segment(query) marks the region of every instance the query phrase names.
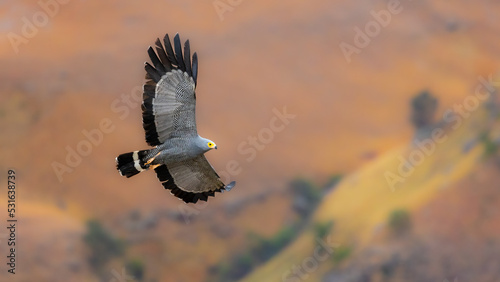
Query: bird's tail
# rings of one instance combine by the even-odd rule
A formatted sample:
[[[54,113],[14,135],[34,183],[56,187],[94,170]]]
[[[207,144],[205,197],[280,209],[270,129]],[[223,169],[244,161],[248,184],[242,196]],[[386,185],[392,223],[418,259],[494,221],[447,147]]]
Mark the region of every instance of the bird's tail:
[[[133,176],[143,171],[151,168],[150,163],[145,160],[145,156],[148,154],[149,150],[142,150],[140,151],[136,151],[123,154],[119,155],[116,159],[117,168],[122,176],[126,176],[128,178]]]

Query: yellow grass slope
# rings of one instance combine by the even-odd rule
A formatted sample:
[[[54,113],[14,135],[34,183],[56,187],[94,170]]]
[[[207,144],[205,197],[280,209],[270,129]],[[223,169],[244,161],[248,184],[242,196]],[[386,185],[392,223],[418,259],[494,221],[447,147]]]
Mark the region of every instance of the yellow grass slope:
[[[335,266],[332,258],[317,262],[318,267],[308,268],[315,271],[308,271],[303,268],[304,263],[314,266],[311,262],[317,242],[312,226],[316,223],[334,222],[334,226],[325,241],[335,247],[347,247],[353,250],[351,257],[356,255],[356,251],[362,248],[372,237],[383,229],[391,211],[401,208],[412,211],[422,206],[441,191],[468,174],[484,154],[484,146],[479,137],[488,127],[488,113],[480,107],[470,117],[461,119],[461,125],[455,128],[449,127],[444,133],[446,140],[440,144],[436,143],[435,151],[425,157],[419,165],[415,165],[415,170],[404,177],[392,189],[385,176],[389,171],[398,176],[398,168],[401,163],[401,157],[408,160],[409,155],[420,149],[413,142],[391,151],[347,177],[330,193],[326,195],[314,216],[310,225],[292,244],[270,261],[246,277],[245,281],[291,281],[300,281],[300,276],[294,273],[293,266],[300,266],[302,278],[311,281],[320,281],[324,274]],[[447,125],[459,124],[454,122]]]

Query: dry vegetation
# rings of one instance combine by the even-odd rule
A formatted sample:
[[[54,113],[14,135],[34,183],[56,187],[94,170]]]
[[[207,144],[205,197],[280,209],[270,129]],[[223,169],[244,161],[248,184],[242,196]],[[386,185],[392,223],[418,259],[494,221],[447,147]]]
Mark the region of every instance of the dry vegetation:
[[[221,22],[210,1],[174,3],[170,1],[74,1],[63,6],[58,14],[15,55],[6,36],[0,38],[0,131],[0,169],[17,168],[19,176],[19,199],[23,247],[19,262],[24,268],[18,280],[61,281],[75,280],[98,281],[87,262],[88,250],[83,241],[87,220],[95,218],[116,237],[128,242],[125,255],[110,260],[106,274],[130,264],[145,265],[145,278],[163,281],[204,281],[208,268],[238,251],[245,251],[249,246],[247,235],[253,232],[269,239],[296,219],[288,183],[299,175],[324,183],[333,174],[347,174],[336,191],[325,196],[308,228],[280,254],[247,278],[256,281],[279,281],[283,272],[306,257],[315,246],[315,237],[321,224],[333,223],[330,232],[343,251],[311,274],[311,281],[317,281],[335,267],[343,271],[358,265],[354,257],[368,251],[373,241],[386,248],[390,241],[375,236],[384,226],[391,211],[403,207],[411,213],[413,237],[438,232],[451,213],[440,207],[454,195],[456,219],[478,209],[492,218],[477,224],[481,232],[475,240],[493,237],[500,229],[492,222],[494,211],[479,204],[494,199],[495,190],[488,186],[467,209],[458,209],[463,200],[472,196],[471,188],[496,175],[493,162],[486,163],[479,179],[477,164],[483,155],[485,143],[479,142],[464,153],[463,148],[482,133],[481,124],[486,118],[479,113],[450,137],[445,150],[437,151],[393,194],[383,176],[385,170],[398,168],[397,155],[408,153],[407,140],[412,138],[408,104],[412,96],[427,88],[439,99],[438,115],[470,94],[477,83],[477,76],[497,72],[499,38],[484,33],[499,34],[498,25],[492,25],[499,5],[491,2],[489,8],[465,1],[457,3],[414,1],[348,65],[338,47],[339,42],[353,40],[352,27],[370,21],[369,7],[356,1],[318,1],[313,4],[296,0],[287,2],[245,1]],[[218,170],[223,170],[228,160],[237,160],[242,168],[236,188],[214,199],[205,207],[191,206],[193,212],[186,223],[179,201],[164,191],[152,173],[123,180],[115,170],[114,159],[117,154],[146,146],[141,126],[139,104],[133,104],[125,116],[113,111],[112,104],[144,82],[143,62],[147,59],[146,48],[166,32],[179,32],[184,40],[189,38],[200,59],[198,95],[198,123],[200,133],[215,140],[221,149],[207,156]],[[284,107],[298,117],[249,163],[237,150],[238,145],[269,124],[273,109]],[[73,148],[85,137],[81,131],[96,129],[104,118],[110,119],[114,127],[81,163],[59,181],[51,165],[53,161],[65,162],[67,145]],[[40,8],[31,1],[20,1],[1,13],[0,28],[21,32],[23,16],[30,16]],[[421,242],[428,248],[443,238],[460,238],[453,230],[461,222],[457,220],[432,242]],[[425,210],[432,210],[433,221],[424,221]],[[374,9],[382,9],[386,3],[374,3]],[[1,265],[0,280],[4,280],[6,272]],[[475,253],[472,243],[464,254]],[[479,217],[469,218],[471,225]]]

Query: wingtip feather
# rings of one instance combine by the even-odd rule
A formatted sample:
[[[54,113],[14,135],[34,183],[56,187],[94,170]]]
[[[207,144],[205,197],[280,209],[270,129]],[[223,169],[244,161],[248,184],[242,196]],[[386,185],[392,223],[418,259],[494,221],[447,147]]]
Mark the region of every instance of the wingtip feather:
[[[234,189],[234,187],[236,183],[237,182],[233,181],[232,182],[227,185],[226,185],[224,189],[227,191],[230,191],[233,187]]]
[[[178,33],[177,32],[174,38],[174,46],[175,54],[178,64],[178,66],[181,70],[186,71],[186,67],[184,63],[182,48],[180,37]]]
[[[195,51],[192,57],[192,69],[193,79],[195,83],[195,85],[197,85],[198,67],[198,59],[197,54]]]
[[[185,44],[184,45],[184,61],[186,69],[186,71],[188,74],[188,75],[192,77],[193,75],[191,65],[190,45],[189,40],[186,40]]]

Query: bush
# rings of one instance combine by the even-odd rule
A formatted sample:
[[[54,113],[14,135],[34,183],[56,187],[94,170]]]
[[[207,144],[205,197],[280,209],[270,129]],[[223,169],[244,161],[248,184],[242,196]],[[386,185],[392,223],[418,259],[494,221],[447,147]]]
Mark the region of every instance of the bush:
[[[324,184],[325,189],[328,189],[332,188],[342,179],[342,175],[340,174],[336,174],[332,176],[331,176],[329,180]]]
[[[100,271],[109,260],[114,257],[122,255],[124,252],[125,247],[123,242],[120,240],[115,238],[103,228],[99,221],[95,220],[91,220],[87,222],[87,232],[84,236],[84,241],[90,249],[89,263],[94,270]]]
[[[438,103],[436,98],[427,91],[422,91],[421,93],[413,98],[411,102],[411,121],[415,128],[418,129],[434,123],[434,116],[437,109]]]
[[[254,268],[268,260],[281,250],[292,241],[296,234],[297,228],[293,226],[289,226],[282,229],[275,235],[269,238],[265,238],[255,234],[250,234],[248,235],[251,246],[249,250],[232,256],[229,261],[222,261],[208,270],[211,275],[211,281],[234,281],[242,278]]]
[[[334,251],[332,257],[333,261],[337,264],[341,262],[349,257],[352,251],[352,248],[349,246],[338,246]]]
[[[259,262],[263,262],[267,260],[273,256],[286,246],[286,245],[292,241],[296,234],[296,228],[292,226],[288,226],[281,229],[278,233],[273,236],[269,238],[265,238],[258,235],[249,235],[251,241],[253,241],[251,251],[252,256]]]
[[[130,273],[136,280],[141,281],[144,279],[145,266],[142,260],[135,258],[137,259],[133,259],[126,262],[125,267],[127,271],[127,273]]]
[[[251,254],[249,253],[243,253],[235,256],[231,260],[231,262],[226,269],[226,273],[222,276],[225,277],[224,281],[229,280],[238,279],[243,277],[247,274],[253,269],[255,262]]]
[[[492,141],[488,132],[485,132],[481,134],[480,139],[484,147],[484,156],[487,157],[494,155],[495,155],[498,149],[498,145],[493,141]]]
[[[389,260],[382,263],[380,267],[380,270],[385,279],[392,277],[396,271],[398,267],[398,265],[400,261],[399,255],[395,254],[393,254],[392,258]]]
[[[389,216],[388,223],[389,227],[392,231],[393,233],[397,234],[401,234],[405,232],[410,229],[411,225],[411,221],[410,214],[405,210],[399,209],[391,212]]]
[[[314,230],[315,238],[318,238],[323,239],[329,234],[331,229],[333,226],[333,221],[327,221],[329,222],[320,223],[316,223],[313,228]]]
[[[292,191],[295,195],[299,195],[303,197],[309,201],[310,202],[317,202],[320,198],[321,196],[319,192],[317,187],[310,181],[306,179],[299,178],[294,180],[290,183],[290,184]]]
[[[293,203],[293,209],[303,218],[307,218],[311,213],[317,205],[321,198],[321,193],[319,189],[310,181],[302,178],[294,179],[290,184],[291,189],[294,196]]]

